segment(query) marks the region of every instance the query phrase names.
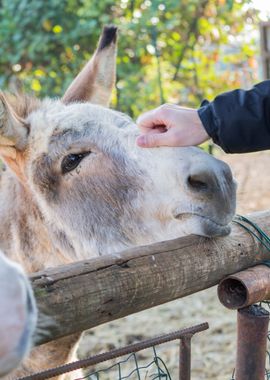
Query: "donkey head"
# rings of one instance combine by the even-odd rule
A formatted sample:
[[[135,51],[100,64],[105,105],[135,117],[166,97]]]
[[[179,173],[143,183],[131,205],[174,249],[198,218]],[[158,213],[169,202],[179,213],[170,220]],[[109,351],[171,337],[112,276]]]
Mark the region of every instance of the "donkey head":
[[[124,114],[107,108],[115,79],[116,27],[106,27],[103,32],[97,50],[91,59],[70,86],[61,100],[48,100],[38,101],[20,97],[7,97],[2,94],[0,104],[0,154],[21,183],[24,191],[28,192],[41,211],[55,243],[64,250],[74,254],[76,258],[88,257],[91,251],[93,255],[113,252],[128,246],[148,243],[163,239],[168,239],[191,233],[207,236],[220,236],[230,233],[229,224],[235,212],[235,186],[229,167],[224,163],[206,154],[198,148],[167,148],[143,149],[136,146],[135,141],[139,131],[130,118]]]

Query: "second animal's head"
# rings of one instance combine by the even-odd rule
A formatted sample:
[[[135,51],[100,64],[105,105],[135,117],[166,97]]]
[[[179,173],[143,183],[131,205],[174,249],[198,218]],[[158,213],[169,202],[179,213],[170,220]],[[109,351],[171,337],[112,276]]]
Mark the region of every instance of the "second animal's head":
[[[0,250],[0,340],[0,378],[16,368],[28,353],[31,347],[33,336],[37,321],[37,310],[32,290],[26,276],[21,267],[7,259]]]

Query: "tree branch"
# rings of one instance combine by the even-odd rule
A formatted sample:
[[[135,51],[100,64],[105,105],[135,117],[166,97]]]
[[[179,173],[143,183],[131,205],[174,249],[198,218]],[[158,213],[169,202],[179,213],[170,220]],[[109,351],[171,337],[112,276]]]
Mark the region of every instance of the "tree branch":
[[[192,45],[190,43],[186,43],[183,47],[179,56],[176,66],[175,72],[173,78],[174,81],[177,80],[179,70],[183,59],[188,49],[193,48],[197,40],[198,34],[198,24],[200,19],[203,15],[206,7],[209,2],[209,0],[203,0],[197,10],[189,29],[187,33],[188,38],[189,40],[192,35],[194,36],[194,41]]]

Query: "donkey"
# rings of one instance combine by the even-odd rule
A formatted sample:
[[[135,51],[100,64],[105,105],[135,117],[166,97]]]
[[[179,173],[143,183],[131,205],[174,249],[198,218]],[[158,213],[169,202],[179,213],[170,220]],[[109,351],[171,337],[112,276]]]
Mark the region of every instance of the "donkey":
[[[105,27],[94,55],[74,80],[60,101],[47,99],[42,101],[22,95],[0,94],[0,153],[7,168],[2,172],[0,208],[1,212],[0,237],[0,246],[9,257],[22,264],[28,272],[41,270],[47,267],[60,265],[101,255],[112,254],[125,248],[174,238],[188,234],[194,234],[210,237],[224,236],[230,232],[230,223],[235,212],[236,187],[229,166],[196,148],[167,148],[141,149],[134,143],[140,131],[128,116],[108,108],[111,92],[115,82],[115,64],[117,32],[115,26]],[[26,363],[19,374],[20,376],[51,366],[57,366],[69,358],[70,349],[78,337],[72,336],[33,350],[31,354],[31,360]]]
[[[26,276],[20,266],[9,261],[0,251],[0,341],[0,378],[17,367],[22,360],[28,353],[32,340],[32,336],[36,325],[37,317],[37,311],[31,288]]]

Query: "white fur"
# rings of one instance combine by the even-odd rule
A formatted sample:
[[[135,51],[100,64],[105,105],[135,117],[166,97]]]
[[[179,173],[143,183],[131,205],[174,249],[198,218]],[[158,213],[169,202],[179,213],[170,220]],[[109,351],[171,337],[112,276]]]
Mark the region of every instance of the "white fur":
[[[27,354],[29,350],[33,331],[36,325],[37,317],[37,313],[31,289],[27,279],[21,268],[16,264],[9,261],[0,251],[0,334],[1,338],[0,343],[0,377],[15,369],[20,362]]]

